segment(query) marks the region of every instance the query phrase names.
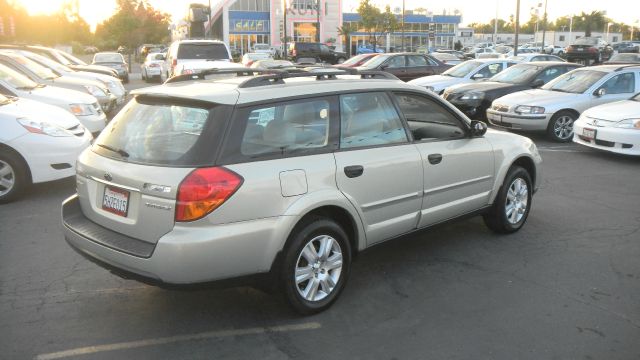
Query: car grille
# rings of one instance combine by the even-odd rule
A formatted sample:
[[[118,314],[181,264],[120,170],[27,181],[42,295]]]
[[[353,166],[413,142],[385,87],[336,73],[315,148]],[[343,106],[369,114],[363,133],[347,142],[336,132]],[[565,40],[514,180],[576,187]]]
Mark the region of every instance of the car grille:
[[[492,105],[491,109],[495,111],[502,112],[508,112],[509,110],[509,106],[500,104],[495,104],[493,105]]]
[[[83,136],[85,131],[84,127],[80,125],[78,125],[65,129],[74,135],[78,137],[82,137]]]

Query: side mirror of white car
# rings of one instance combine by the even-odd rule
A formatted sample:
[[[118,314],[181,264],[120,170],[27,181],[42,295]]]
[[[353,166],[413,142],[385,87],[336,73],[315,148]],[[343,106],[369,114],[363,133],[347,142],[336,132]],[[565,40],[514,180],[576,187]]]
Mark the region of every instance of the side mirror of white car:
[[[479,79],[483,79],[484,77],[485,76],[481,73],[477,73],[472,76],[472,79],[476,80]]]
[[[594,92],[594,95],[599,97],[603,96],[607,94],[607,92],[605,88],[600,88]]]
[[[486,132],[487,131],[487,127],[486,123],[482,122],[483,121],[472,120],[470,126],[471,124],[471,135],[474,137],[479,137],[483,136]]]

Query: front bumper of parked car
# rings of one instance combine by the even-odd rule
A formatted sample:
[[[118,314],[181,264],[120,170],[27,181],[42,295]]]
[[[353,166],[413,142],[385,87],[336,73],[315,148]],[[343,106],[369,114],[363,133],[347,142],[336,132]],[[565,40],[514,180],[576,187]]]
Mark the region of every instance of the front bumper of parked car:
[[[516,130],[525,130],[529,131],[546,130],[550,119],[553,114],[525,115],[518,114],[507,112],[502,112],[491,109],[486,110],[486,116],[489,123],[497,127]]]

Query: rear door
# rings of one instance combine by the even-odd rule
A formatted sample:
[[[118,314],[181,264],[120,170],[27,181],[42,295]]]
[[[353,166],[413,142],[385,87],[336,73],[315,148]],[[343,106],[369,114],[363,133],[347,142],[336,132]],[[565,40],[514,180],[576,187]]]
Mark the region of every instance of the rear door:
[[[435,70],[433,65],[429,63],[428,59],[421,55],[407,55],[407,67],[406,76],[403,80],[408,81],[417,78],[421,77],[435,74]]]
[[[382,71],[388,72],[394,75],[400,79],[400,80],[407,81],[407,75],[406,60],[404,55],[398,55],[392,56],[381,66]]]
[[[398,105],[412,133],[415,145],[420,152],[424,173],[423,193],[420,218],[418,227],[428,226],[480,209],[488,204],[494,182],[494,163],[493,148],[489,141],[483,137],[470,137],[463,120],[439,101],[422,94],[398,92],[394,95]]]
[[[421,204],[423,176],[420,155],[415,146],[409,143],[407,134],[397,111],[388,95],[381,91],[340,95],[341,132],[340,139],[340,150],[334,153],[336,164],[336,181],[339,188],[359,212],[366,234],[368,245],[373,244],[412,230],[416,228]]]

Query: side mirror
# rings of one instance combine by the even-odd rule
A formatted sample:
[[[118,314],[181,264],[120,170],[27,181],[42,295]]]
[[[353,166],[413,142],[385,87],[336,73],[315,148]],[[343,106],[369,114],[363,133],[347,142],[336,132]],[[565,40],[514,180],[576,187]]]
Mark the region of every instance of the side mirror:
[[[472,79],[476,80],[479,79],[483,79],[484,77],[485,76],[481,73],[477,73],[472,76]]]
[[[603,96],[607,94],[607,92],[605,88],[600,88],[594,92],[594,95],[599,97]]]
[[[543,84],[544,86],[544,81],[541,79],[537,79],[533,81],[532,86],[532,87],[537,88],[542,86]]]
[[[483,121],[472,120],[470,126],[471,124],[471,135],[474,137],[481,137],[485,134],[487,130],[487,126],[486,123],[482,122]]]

